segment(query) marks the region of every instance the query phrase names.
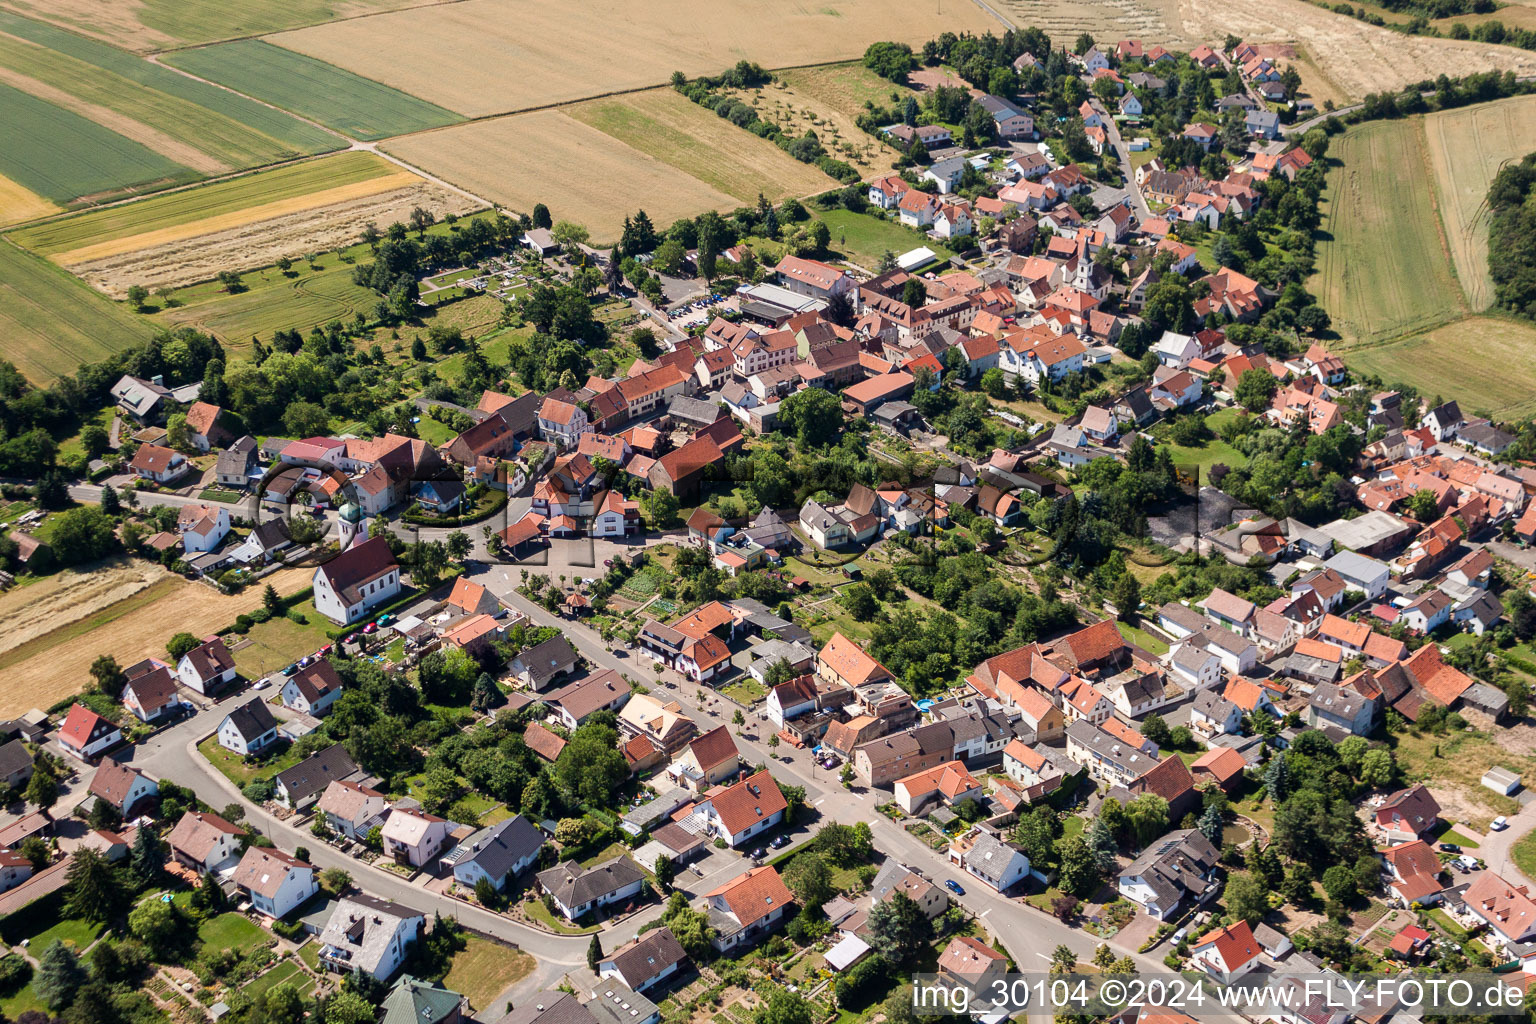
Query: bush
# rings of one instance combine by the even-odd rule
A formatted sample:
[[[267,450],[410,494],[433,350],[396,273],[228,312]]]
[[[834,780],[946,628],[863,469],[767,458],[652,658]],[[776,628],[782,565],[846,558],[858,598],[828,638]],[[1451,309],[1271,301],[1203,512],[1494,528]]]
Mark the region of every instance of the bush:
[[[19,990],[30,981],[33,974],[33,966],[19,955],[11,954],[0,958],[0,992],[9,995]]]
[[[250,615],[246,614],[242,614],[236,617],[235,624],[236,630],[241,633],[245,633],[249,631],[254,623]]]
[[[249,618],[255,623],[263,623],[268,622],[271,618],[271,613],[266,607],[260,607],[249,613]]]
[[[306,616],[301,612],[295,609],[290,609],[286,614],[287,619],[299,625],[306,625],[308,621]]]

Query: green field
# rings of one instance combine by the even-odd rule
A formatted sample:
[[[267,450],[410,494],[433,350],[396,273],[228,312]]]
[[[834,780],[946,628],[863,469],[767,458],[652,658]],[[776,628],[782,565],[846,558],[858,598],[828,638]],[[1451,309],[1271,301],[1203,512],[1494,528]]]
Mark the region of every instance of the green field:
[[[56,87],[77,98],[147,125],[211,158],[202,170],[212,173],[259,165],[302,155],[342,148],[343,141],[290,115],[100,43],[43,23],[0,11],[0,66]]]
[[[143,145],[62,108],[0,83],[0,154],[0,173],[33,192],[62,204],[78,197],[193,180],[195,172],[156,153]]]
[[[264,204],[305,195],[398,172],[399,167],[371,153],[353,152],[260,172],[102,210],[88,212],[14,233],[11,237],[21,245],[45,255],[67,252],[88,245],[186,224]]]
[[[1423,118],[1373,123],[1351,129],[1334,140],[1330,154],[1331,167],[1323,204],[1323,239],[1317,250],[1317,274],[1312,284],[1322,306],[1331,313],[1334,328],[1348,343],[1370,344],[1433,328],[1466,313],[1464,297],[1453,272],[1434,202],[1435,182],[1427,158]]]
[[[885,252],[889,251],[898,257],[910,250],[925,246],[937,254],[940,259],[947,260],[954,254],[938,242],[916,231],[872,215],[855,213],[847,210],[836,209],[816,212],[814,216],[826,223],[831,233],[831,248],[847,258],[873,272]]]
[[[254,39],[183,51],[167,57],[167,63],[312,119],[350,137],[370,141],[457,123],[464,119],[453,112],[377,82],[295,52]]]
[[[91,290],[88,286],[47,262],[0,241],[0,356],[15,364],[31,381],[42,383],[71,372],[83,362],[92,362],[147,339],[154,333],[150,324]]]
[[[227,912],[204,922],[198,929],[199,937],[207,947],[219,949],[253,949],[272,940],[273,936],[240,914],[233,912]]]

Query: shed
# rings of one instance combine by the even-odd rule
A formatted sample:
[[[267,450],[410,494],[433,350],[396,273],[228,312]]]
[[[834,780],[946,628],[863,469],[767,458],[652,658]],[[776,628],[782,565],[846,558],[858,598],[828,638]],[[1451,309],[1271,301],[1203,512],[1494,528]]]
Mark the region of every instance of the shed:
[[[1520,775],[1505,768],[1494,766],[1485,773],[1481,780],[1483,786],[1503,795],[1508,796],[1520,789],[1522,784]]]

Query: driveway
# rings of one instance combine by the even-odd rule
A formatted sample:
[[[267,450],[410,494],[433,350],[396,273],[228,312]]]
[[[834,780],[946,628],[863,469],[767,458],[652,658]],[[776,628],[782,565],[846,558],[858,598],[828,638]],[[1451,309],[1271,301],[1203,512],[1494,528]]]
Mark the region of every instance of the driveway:
[[[1524,874],[1515,864],[1509,855],[1513,846],[1536,827],[1536,802],[1526,803],[1520,812],[1508,818],[1509,827],[1499,832],[1490,832],[1480,838],[1464,825],[1458,825],[1456,830],[1476,840],[1479,844],[1478,848],[1467,852],[1485,861],[1488,869],[1514,881],[1522,880],[1536,885],[1536,880]]]

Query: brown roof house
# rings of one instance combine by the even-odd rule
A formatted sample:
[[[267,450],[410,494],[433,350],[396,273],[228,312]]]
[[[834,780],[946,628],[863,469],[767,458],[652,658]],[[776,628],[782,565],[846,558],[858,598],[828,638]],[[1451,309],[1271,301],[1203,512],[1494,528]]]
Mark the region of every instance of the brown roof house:
[[[187,811],[168,835],[168,842],[172,856],[177,862],[198,872],[216,872],[239,855],[246,831],[215,814]]]
[[[270,918],[281,919],[302,905],[318,891],[317,872],[312,865],[278,849],[251,847],[242,857],[233,876],[234,883],[248,893],[254,909]]]

